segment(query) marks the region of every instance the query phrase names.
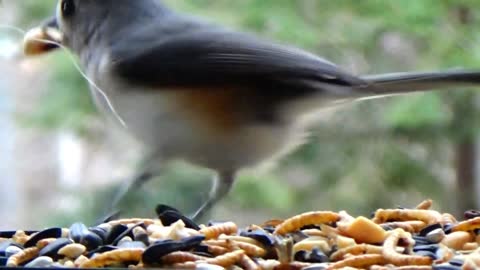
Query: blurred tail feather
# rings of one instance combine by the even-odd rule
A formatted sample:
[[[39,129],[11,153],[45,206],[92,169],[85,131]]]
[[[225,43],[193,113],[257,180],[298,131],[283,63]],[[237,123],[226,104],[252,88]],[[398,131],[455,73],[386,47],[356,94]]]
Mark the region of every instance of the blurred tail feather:
[[[384,95],[433,90],[439,90],[449,88],[480,85],[480,72],[472,71],[447,71],[445,72],[417,73],[398,73],[375,75],[365,76],[361,78],[367,82],[365,89],[369,94]]]

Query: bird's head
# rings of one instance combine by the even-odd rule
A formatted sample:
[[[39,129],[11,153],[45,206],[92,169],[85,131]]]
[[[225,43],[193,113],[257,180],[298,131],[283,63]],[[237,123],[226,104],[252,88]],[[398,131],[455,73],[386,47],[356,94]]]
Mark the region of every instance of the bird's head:
[[[58,48],[60,44],[68,48],[74,52],[79,53],[90,46],[97,46],[104,42],[113,42],[122,35],[128,35],[141,28],[141,26],[156,18],[161,17],[167,10],[163,4],[157,0],[59,0],[56,9],[56,15],[49,19],[39,26],[30,30],[25,37],[24,48],[26,55],[38,55],[46,53]]]

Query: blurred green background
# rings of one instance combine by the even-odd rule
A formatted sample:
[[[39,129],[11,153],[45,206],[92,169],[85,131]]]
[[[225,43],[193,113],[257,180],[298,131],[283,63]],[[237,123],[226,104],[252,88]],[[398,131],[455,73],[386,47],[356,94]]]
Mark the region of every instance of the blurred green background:
[[[242,173],[231,195],[217,207],[211,215],[216,219],[232,219],[240,223],[258,222],[275,217],[283,217],[309,210],[345,210],[355,215],[368,215],[373,209],[400,206],[410,207],[426,198],[435,199],[435,208],[461,215],[464,210],[478,207],[478,155],[479,101],[476,89],[452,89],[447,91],[406,95],[351,104],[327,115],[312,131],[309,142],[267,170],[247,170]],[[480,2],[476,0],[336,0],[171,0],[167,3],[178,10],[204,16],[214,21],[313,51],[356,74],[370,74],[417,70],[421,71],[458,68],[480,68]],[[31,82],[28,91],[41,93],[29,109],[14,114],[19,129],[49,135],[68,132],[77,141],[102,144],[105,133],[104,125],[93,124],[103,121],[92,105],[86,83],[72,64],[67,53],[57,53],[40,59],[9,60],[20,66],[34,60],[38,76],[46,78],[41,85]],[[66,224],[79,220],[92,222],[99,217],[113,194],[136,167],[142,151],[119,138],[120,153],[131,151],[134,158],[122,163],[122,173],[108,174],[116,164],[100,167],[105,184],[89,186],[89,178],[67,188],[54,181],[56,187],[40,196],[27,196],[33,203],[17,210],[27,212],[24,223],[39,226]],[[149,183],[123,201],[121,207],[127,216],[151,216],[156,203],[167,203],[190,214],[208,194],[212,173],[179,162],[168,165],[163,176]],[[4,23],[26,29],[37,24],[53,12],[56,0],[4,0],[0,8],[9,9],[10,19]],[[39,174],[16,180],[46,188]],[[22,40],[10,30],[0,28],[0,37]],[[39,201],[42,196],[48,196],[50,203],[46,209]],[[69,194],[68,199],[55,199],[58,193]],[[87,159],[95,158],[95,150],[90,150]],[[48,158],[48,153],[35,153],[41,158]],[[23,80],[18,78],[0,78],[0,80]],[[70,207],[70,200],[78,202]],[[22,77],[23,71],[15,73]]]

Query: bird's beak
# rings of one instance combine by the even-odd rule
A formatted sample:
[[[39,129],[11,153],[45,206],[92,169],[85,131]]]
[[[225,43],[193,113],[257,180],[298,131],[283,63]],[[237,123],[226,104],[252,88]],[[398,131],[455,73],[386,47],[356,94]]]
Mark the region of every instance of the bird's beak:
[[[63,39],[63,35],[58,28],[58,26],[55,17],[47,21],[41,25],[28,31],[25,36],[23,45],[24,47],[24,54],[28,56],[35,56],[44,54],[53,50],[59,48],[59,44],[62,44]]]

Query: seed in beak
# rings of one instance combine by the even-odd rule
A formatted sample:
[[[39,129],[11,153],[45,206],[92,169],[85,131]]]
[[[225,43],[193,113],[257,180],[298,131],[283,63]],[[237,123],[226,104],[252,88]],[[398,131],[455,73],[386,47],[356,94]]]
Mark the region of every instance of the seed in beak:
[[[23,44],[24,48],[24,54],[28,56],[35,56],[44,54],[58,48],[64,38],[61,32],[54,28],[48,27],[38,27],[32,29],[25,35]]]

